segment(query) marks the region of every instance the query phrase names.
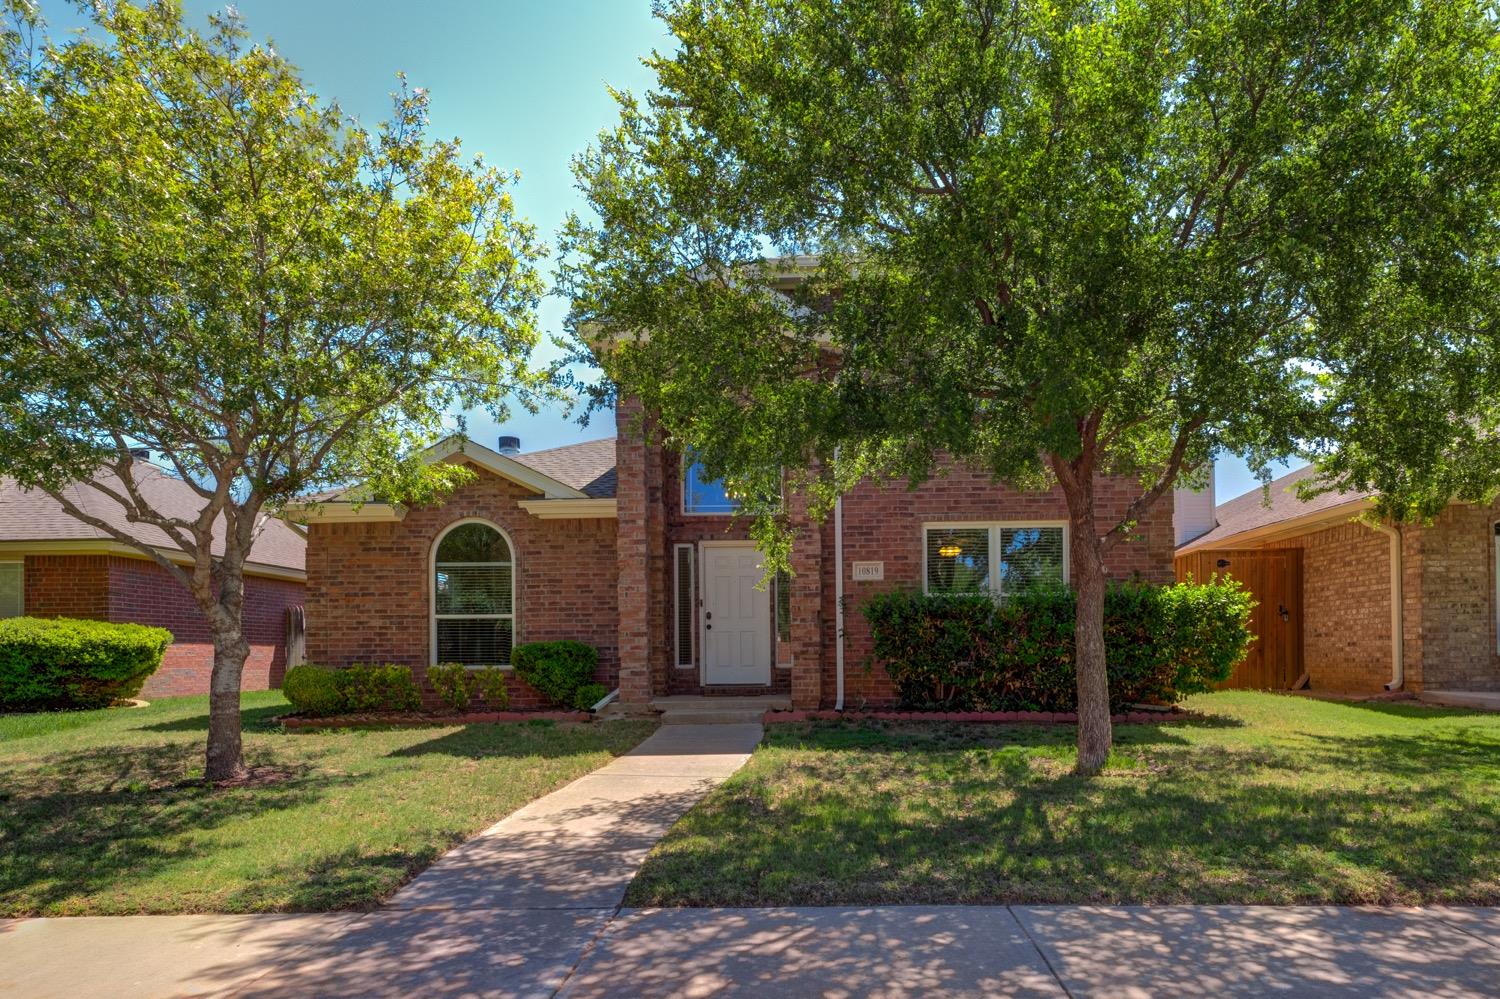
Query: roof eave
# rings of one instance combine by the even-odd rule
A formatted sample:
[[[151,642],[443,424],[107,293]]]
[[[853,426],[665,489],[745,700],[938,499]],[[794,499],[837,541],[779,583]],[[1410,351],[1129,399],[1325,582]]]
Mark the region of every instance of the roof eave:
[[[95,539],[9,540],[0,541],[0,560],[29,555],[110,555],[149,560],[150,556],[139,548],[108,538]],[[260,562],[246,561],[244,568],[245,574],[250,575],[306,582],[306,570]],[[179,550],[152,546],[152,550],[175,564],[192,565],[193,561],[187,554]]]
[[[1195,551],[1228,548],[1258,547],[1272,541],[1353,520],[1371,508],[1374,499],[1365,496],[1316,511],[1213,539],[1201,537],[1178,548],[1176,554],[1181,555]]]
[[[531,515],[543,520],[568,519],[612,519],[618,517],[618,507],[617,500],[613,498],[589,498],[579,499],[560,499],[520,500],[517,504]]]

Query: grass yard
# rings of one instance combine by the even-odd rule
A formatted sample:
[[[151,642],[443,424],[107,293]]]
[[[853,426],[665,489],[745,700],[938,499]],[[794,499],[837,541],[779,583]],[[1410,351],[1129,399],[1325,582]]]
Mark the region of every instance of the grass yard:
[[[689,813],[656,848],[629,890],[627,905],[720,905],[1023,902],[1086,903],[1500,903],[1500,714],[1385,703],[1347,704],[1268,694],[1225,692],[1194,698],[1188,706],[1212,716],[1201,722],[1117,728],[1118,748],[1104,776],[1088,782],[1071,776],[1073,728],[831,723],[773,727],[747,766]]]
[[[635,745],[653,729],[652,724],[558,725],[553,723],[283,734],[271,719],[289,709],[278,692],[257,692],[243,696],[246,764],[285,771],[289,778],[265,786],[215,790],[201,783],[207,698],[172,698],[142,709],[0,716],[0,916],[313,910],[369,906],[387,895],[442,852],[527,802],[601,765]]]

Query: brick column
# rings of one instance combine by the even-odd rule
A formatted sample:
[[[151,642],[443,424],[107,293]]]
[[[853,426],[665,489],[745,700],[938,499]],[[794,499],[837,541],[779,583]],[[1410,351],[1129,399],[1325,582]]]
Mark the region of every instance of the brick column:
[[[807,502],[804,494],[794,493],[787,496],[789,518],[796,532],[789,559],[792,572],[791,613],[791,641],[793,658],[791,680],[792,705],[799,709],[815,709],[821,706],[822,696],[822,533],[818,525],[807,515]]]
[[[641,403],[633,398],[622,398],[617,407],[617,523],[619,700],[625,708],[645,708],[653,695],[650,664],[649,580],[647,459],[648,455]]]

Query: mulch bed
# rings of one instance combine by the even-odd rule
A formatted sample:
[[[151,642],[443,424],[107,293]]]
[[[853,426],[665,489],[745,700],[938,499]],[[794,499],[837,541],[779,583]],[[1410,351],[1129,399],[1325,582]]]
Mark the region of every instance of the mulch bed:
[[[380,712],[322,717],[309,717],[294,715],[283,716],[279,720],[285,729],[317,729],[382,726],[432,727],[490,723],[513,723],[541,720],[561,722],[590,722],[593,715],[585,711],[550,710],[540,711],[472,712],[459,714],[445,713]]]
[[[850,720],[945,722],[1001,724],[1077,724],[1077,714],[1070,712],[997,711],[912,711],[890,710],[845,711],[825,710],[775,710],[764,713],[763,723],[767,725],[813,721]],[[1151,724],[1184,720],[1197,717],[1194,713],[1174,709],[1170,710],[1138,710],[1112,715],[1114,724]]]

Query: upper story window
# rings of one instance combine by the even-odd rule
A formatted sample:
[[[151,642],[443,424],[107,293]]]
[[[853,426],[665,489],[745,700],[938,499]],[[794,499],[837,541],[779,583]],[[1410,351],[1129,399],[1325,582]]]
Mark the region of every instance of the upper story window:
[[[924,526],[925,566],[925,592],[958,594],[987,593],[1002,596],[1034,585],[1066,583],[1068,575],[1066,532],[1065,526],[1053,524],[979,524],[962,523]]]
[[[689,464],[684,476],[683,491],[683,512],[689,514],[734,514],[740,509],[739,501],[730,495],[722,479],[708,480],[703,464],[695,461]]]

